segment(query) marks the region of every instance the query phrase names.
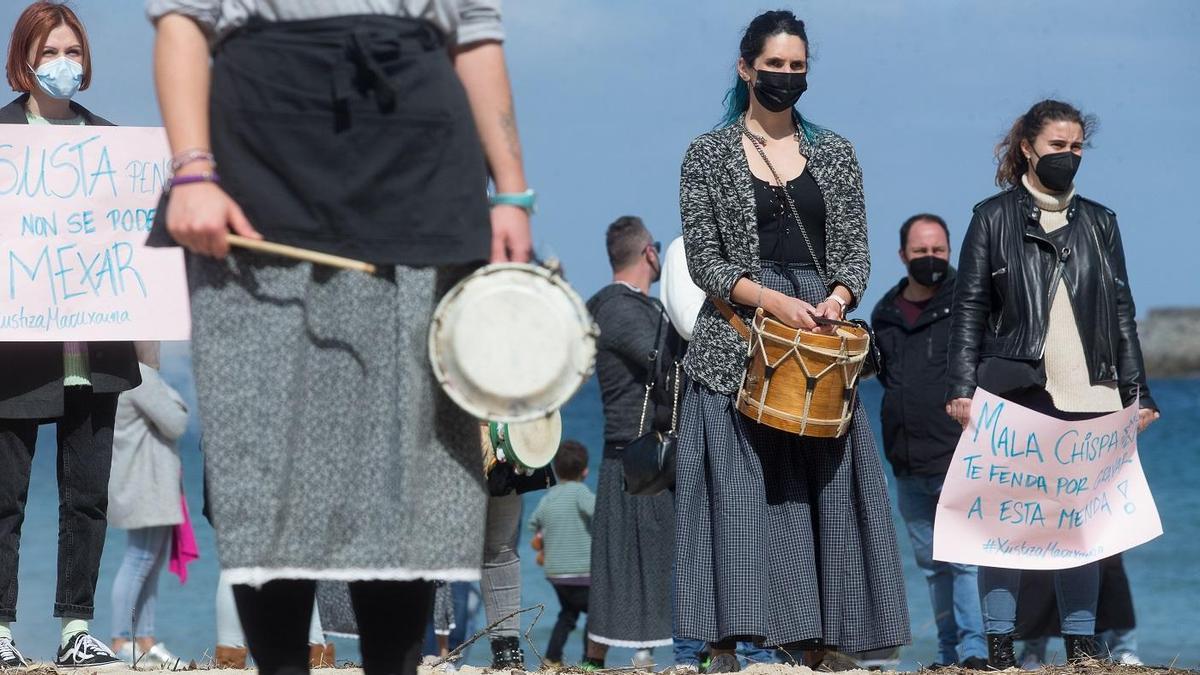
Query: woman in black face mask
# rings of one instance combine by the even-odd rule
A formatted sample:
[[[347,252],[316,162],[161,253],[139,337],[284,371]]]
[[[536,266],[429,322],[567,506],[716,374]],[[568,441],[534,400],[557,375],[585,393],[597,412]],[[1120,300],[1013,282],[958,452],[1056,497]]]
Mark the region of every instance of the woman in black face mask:
[[[724,125],[695,139],[683,161],[680,200],[688,267],[695,282],[710,296],[697,319],[685,366],[691,381],[682,404],[677,456],[675,606],[677,637],[710,642],[714,657],[708,673],[731,672],[740,667],[732,651],[737,641],[751,640],[803,651],[810,666],[837,670],[855,665],[843,654],[904,645],[910,640],[905,595],[885,479],[866,415],[858,404],[848,433],[838,439],[816,439],[779,431],[742,416],[732,404],[745,371],[746,343],[713,301],[727,301],[746,322],[759,307],[791,327],[814,330],[816,317],[841,320],[865,291],[870,266],[861,171],[849,141],[806,120],[793,108],[807,87],[808,45],[804,24],[789,11],[772,11],[754,18],[741,41],[735,86],[728,92]]]
[[[977,386],[1058,419],[1079,420],[1115,412],[1137,401],[1141,406],[1139,429],[1143,429],[1160,416],[1148,390],[1134,318],[1135,311],[1115,213],[1075,192],[1074,178],[1095,120],[1066,103],[1045,99],[1021,116],[997,148],[997,183],[1007,190],[978,204],[962,248],[955,289],[956,301],[949,351],[947,412],[965,427],[969,421],[971,400]],[[1055,579],[1067,654],[1072,661],[1094,656],[1096,649],[1093,638],[1099,583],[1098,563],[1056,572]],[[991,667],[998,669],[1015,666],[1012,646],[1020,570],[980,568],[979,577]]]

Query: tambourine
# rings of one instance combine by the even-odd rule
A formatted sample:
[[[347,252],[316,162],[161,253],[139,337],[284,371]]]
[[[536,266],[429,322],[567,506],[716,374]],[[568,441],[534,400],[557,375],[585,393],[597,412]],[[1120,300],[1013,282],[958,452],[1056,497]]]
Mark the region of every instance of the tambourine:
[[[506,423],[528,422],[551,416],[572,397],[593,372],[599,330],[581,298],[552,267],[517,263],[503,263],[484,266],[455,285],[440,301],[432,318],[428,339],[429,358],[437,381],[454,402],[478,419]],[[233,246],[334,267],[374,274],[377,267],[370,263],[276,243],[251,239],[229,233],[226,240]]]
[[[499,463],[509,463],[517,473],[528,474],[551,463],[558,450],[562,436],[562,421],[560,412],[554,411],[550,415],[526,422],[515,423],[497,422],[481,423],[481,446],[485,476]]]
[[[429,356],[435,377],[451,400],[478,419],[509,423],[524,422],[546,417],[567,402],[593,373],[599,330],[579,295],[555,272],[542,266],[513,263],[486,265],[457,284],[443,298],[433,314],[428,341]]]

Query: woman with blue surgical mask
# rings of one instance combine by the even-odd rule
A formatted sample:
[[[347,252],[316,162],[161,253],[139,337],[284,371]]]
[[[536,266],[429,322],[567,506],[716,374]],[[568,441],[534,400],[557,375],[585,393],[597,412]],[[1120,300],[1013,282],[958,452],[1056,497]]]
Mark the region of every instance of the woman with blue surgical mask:
[[[58,645],[21,645],[40,657],[56,653],[55,666],[66,668],[102,668],[122,665],[110,648],[90,635],[88,621],[93,618],[95,590],[107,526],[106,517],[115,413],[119,393],[136,387],[141,380],[132,342],[0,342],[0,671],[25,666],[26,660],[14,642],[20,536],[33,456],[39,429],[53,434],[47,424],[57,424],[60,502],[59,573],[53,614],[62,620],[62,637]],[[18,19],[10,39],[6,69],[9,84],[22,95],[0,110],[0,124],[31,125],[112,125],[70,100],[90,83],[90,53],[84,27],[72,10],[58,3],[39,1],[28,6]]]
[[[110,125],[110,123],[94,115],[72,100],[79,91],[87,89],[91,78],[91,56],[84,27],[70,9],[57,3],[40,1],[30,5],[18,20],[9,44],[7,75],[10,85],[22,95],[0,110],[0,124]]]

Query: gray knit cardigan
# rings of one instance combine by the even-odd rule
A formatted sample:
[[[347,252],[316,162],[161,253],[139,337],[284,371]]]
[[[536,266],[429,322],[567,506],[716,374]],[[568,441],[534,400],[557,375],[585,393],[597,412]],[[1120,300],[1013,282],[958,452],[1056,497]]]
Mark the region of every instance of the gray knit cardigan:
[[[682,163],[680,186],[680,207],[688,266],[692,278],[707,294],[728,300],[735,282],[743,276],[758,282],[760,275],[759,245],[752,175],[742,146],[740,125],[736,124],[700,135],[691,144]],[[843,285],[853,294],[852,309],[866,289],[870,268],[870,261],[861,170],[850,142],[832,131],[815,127],[811,140],[801,133],[800,152],[808,158],[807,167],[822,193],[826,209],[826,272],[829,286]],[[721,318],[711,301],[704,302],[684,361],[687,374],[717,392],[735,394],[743,376],[747,345],[730,325]],[[753,308],[736,307],[746,320],[753,316]]]

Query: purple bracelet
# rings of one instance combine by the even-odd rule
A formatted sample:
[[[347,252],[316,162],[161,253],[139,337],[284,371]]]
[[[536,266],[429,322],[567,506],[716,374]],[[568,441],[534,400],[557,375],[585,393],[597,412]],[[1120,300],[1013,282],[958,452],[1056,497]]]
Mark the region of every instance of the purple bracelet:
[[[173,189],[178,186],[199,183],[210,183],[219,184],[220,180],[219,175],[215,172],[206,172],[198,174],[193,174],[178,176],[172,176],[169,187]]]

